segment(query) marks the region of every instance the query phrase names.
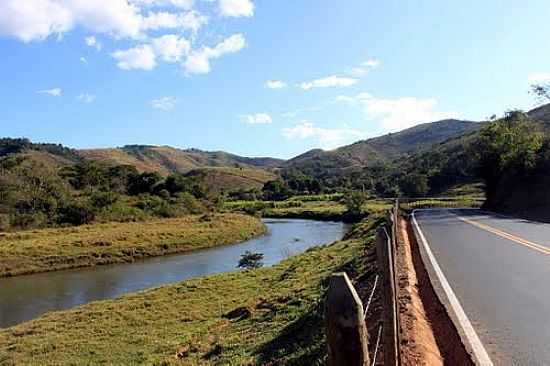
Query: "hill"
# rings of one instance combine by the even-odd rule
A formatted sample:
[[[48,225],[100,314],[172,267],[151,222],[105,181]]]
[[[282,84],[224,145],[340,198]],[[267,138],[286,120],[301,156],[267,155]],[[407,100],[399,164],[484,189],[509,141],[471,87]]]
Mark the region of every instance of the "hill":
[[[422,124],[396,133],[392,133],[382,136],[361,141],[329,151],[319,150],[312,150],[287,161],[283,167],[288,170],[297,170],[317,178],[327,178],[333,176],[342,176],[364,168],[391,162],[398,157],[410,155],[429,148],[434,145],[453,138],[467,134],[480,128],[481,124],[476,122],[456,120],[444,120],[435,122]]]
[[[264,184],[277,178],[276,174],[263,169],[222,167],[208,167],[195,169],[185,175],[199,177],[206,184],[210,191],[218,193],[221,192],[234,192],[242,190],[245,191],[253,189],[261,190]]]
[[[187,173],[194,169],[208,167],[235,167],[264,168],[268,169],[275,168],[282,165],[282,160],[271,158],[252,158],[240,156],[221,151],[209,152],[196,149],[188,149],[184,150],[166,146],[128,145],[120,148],[78,150],[77,152],[82,158],[86,159],[97,160],[119,165],[134,165],[139,171],[157,172],[163,175],[167,175],[171,173]]]

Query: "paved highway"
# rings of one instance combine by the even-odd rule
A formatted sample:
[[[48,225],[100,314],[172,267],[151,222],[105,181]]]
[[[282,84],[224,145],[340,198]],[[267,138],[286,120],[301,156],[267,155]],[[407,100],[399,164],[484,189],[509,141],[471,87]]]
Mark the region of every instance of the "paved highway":
[[[550,365],[550,225],[496,215],[478,210],[437,210],[415,210],[416,220],[437,263],[494,365]]]

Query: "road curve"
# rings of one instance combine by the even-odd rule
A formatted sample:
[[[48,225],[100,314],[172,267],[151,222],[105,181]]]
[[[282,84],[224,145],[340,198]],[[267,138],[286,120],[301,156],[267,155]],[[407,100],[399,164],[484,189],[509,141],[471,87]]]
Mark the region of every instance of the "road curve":
[[[463,210],[433,209],[415,211],[415,217],[421,231],[443,274],[494,365],[550,365],[550,224],[546,224],[502,216],[478,210]]]

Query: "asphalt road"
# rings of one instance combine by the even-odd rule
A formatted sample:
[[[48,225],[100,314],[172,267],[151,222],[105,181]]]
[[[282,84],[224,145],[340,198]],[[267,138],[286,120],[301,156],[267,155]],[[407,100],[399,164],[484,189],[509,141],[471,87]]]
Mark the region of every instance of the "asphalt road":
[[[550,225],[501,216],[477,210],[417,210],[414,215],[444,275],[490,357],[494,365],[550,365]]]

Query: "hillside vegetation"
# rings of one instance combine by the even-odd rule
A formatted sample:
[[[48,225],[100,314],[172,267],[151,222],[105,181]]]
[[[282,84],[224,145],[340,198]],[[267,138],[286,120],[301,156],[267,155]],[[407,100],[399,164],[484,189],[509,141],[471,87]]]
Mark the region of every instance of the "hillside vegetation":
[[[195,149],[190,149],[184,150],[166,146],[127,145],[121,148],[81,150],[76,152],[85,159],[96,160],[118,165],[132,165],[142,172],[155,172],[165,175],[173,173],[186,173],[194,169],[208,167],[231,167],[274,168],[280,165],[283,161],[277,159],[269,158],[247,158],[224,152],[208,152]]]
[[[233,167],[208,167],[195,169],[186,174],[186,176],[193,177],[199,177],[206,185],[210,191],[218,193],[225,192],[234,192],[255,190],[256,191],[261,191],[265,184],[270,181],[276,180],[278,176],[274,173],[267,170],[241,167],[237,168]]]
[[[287,170],[296,170],[313,177],[322,179],[332,185],[341,184],[342,177],[348,176],[362,171],[366,167],[373,167],[390,163],[396,158],[415,153],[451,138],[463,135],[479,129],[481,124],[475,122],[452,120],[446,120],[437,122],[423,124],[398,132],[362,141],[330,151],[312,150],[287,161],[283,167]]]

